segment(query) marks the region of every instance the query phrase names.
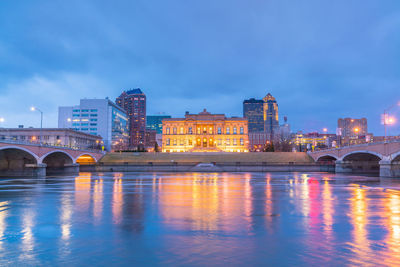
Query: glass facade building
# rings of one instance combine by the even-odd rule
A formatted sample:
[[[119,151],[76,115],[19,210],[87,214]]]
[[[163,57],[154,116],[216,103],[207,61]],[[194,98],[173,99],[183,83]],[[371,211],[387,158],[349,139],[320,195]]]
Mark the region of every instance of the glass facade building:
[[[124,110],[108,99],[81,99],[79,106],[59,107],[58,124],[58,128],[69,128],[78,131],[100,136],[103,138],[104,148],[109,151],[113,149],[126,149],[127,147],[129,135],[128,128],[128,119]]]
[[[264,101],[262,100],[257,100],[253,98],[251,98],[251,99],[243,101],[243,117],[248,119],[248,129],[249,133],[260,132],[264,132],[264,126],[263,109]]]
[[[151,130],[155,130],[157,134],[162,134],[162,120],[164,119],[171,118],[171,116],[167,115],[150,115],[146,117],[146,129]]]

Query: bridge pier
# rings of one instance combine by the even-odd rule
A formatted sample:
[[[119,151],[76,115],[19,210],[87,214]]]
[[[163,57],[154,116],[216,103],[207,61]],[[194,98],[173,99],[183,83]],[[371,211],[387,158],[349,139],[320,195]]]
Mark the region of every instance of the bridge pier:
[[[45,177],[46,175],[46,164],[25,164],[23,169],[16,169],[2,170],[0,176],[3,177],[27,177],[38,178]]]
[[[394,162],[392,163],[388,160],[382,160],[378,163],[380,164],[380,177],[395,178],[400,178],[400,162]]]
[[[340,160],[336,160],[335,163],[335,173],[352,173],[353,171],[352,165],[347,162]]]
[[[73,163],[71,164],[64,164],[63,166],[51,167],[47,168],[47,175],[77,175],[79,172],[79,168],[80,164]]]

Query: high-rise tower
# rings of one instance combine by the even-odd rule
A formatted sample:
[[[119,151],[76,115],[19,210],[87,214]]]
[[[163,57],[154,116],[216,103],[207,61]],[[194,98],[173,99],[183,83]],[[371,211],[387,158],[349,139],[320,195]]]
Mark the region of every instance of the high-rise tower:
[[[142,92],[140,88],[124,91],[116,100],[116,104],[123,108],[126,112],[128,116],[129,121],[130,145],[131,148],[136,148],[141,145],[145,145],[146,119],[146,95]]]
[[[249,133],[258,132],[264,132],[263,106],[264,102],[263,100],[257,100],[253,98],[246,100],[243,101],[243,117],[247,118],[248,120],[248,129]]]
[[[275,135],[279,133],[279,122],[278,109],[278,105],[276,100],[269,92],[263,99],[264,103],[263,106],[264,126],[264,130],[270,137],[270,139],[273,139]]]

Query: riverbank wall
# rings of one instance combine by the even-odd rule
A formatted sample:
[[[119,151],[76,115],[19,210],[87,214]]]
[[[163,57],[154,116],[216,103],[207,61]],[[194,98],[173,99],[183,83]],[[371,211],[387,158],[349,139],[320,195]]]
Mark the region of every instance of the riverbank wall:
[[[313,159],[306,153],[296,152],[277,152],[255,153],[131,153],[127,152],[125,153],[110,153],[106,155],[95,165],[84,165],[80,167],[80,171],[97,172],[334,172],[335,166],[331,164],[325,164],[315,163]]]

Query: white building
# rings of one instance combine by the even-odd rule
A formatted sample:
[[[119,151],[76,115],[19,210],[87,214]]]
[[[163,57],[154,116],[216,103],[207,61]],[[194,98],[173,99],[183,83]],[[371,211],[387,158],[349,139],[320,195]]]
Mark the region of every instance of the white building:
[[[58,126],[60,128],[69,128],[86,133],[102,136],[105,149],[109,151],[112,149],[117,150],[122,149],[126,149],[128,144],[128,119],[125,111],[107,98],[105,99],[80,99],[80,105],[64,107],[59,107]]]

